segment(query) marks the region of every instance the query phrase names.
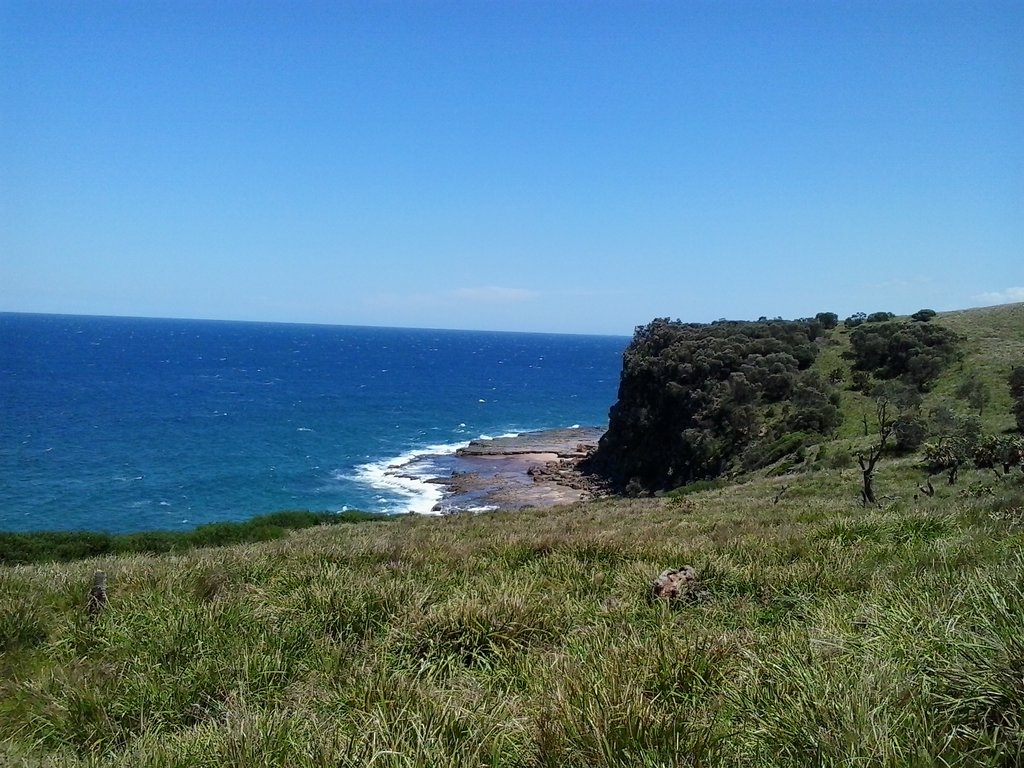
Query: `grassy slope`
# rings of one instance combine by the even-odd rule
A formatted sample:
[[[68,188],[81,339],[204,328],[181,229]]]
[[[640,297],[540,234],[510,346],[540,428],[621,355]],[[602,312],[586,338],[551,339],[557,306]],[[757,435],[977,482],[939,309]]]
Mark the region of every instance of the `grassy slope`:
[[[554,510],[312,528],[278,541],[158,557],[134,556],[0,570],[0,764],[49,765],[537,766],[656,765],[1017,765],[1024,757],[1024,489],[1019,478],[969,471],[957,487],[941,486],[933,499],[912,499],[917,474],[909,462],[886,461],[876,484],[888,500],[882,510],[858,507],[856,472],[829,470],[750,482],[679,498],[610,500]],[[673,608],[646,601],[646,586],[661,569],[685,563],[701,571],[706,592],[700,600]],[[109,573],[110,605],[95,621],[84,616],[85,591],[97,566]],[[1022,324],[1010,321],[995,344],[968,342],[977,355],[1023,343]],[[958,313],[947,317],[966,333],[998,327]],[[972,483],[992,493],[961,495]]]
[[[1024,365],[1024,303],[942,313],[930,322],[945,325],[962,336],[961,359],[944,372],[925,395],[922,407],[924,413],[942,402],[960,413],[977,415],[966,402],[956,398],[954,393],[967,375],[975,375],[987,386],[992,399],[981,416],[985,432],[998,433],[1015,429],[1008,386],[1008,376],[1013,365]],[[844,388],[841,409],[844,421],[837,432],[835,448],[849,448],[864,445],[862,416],[867,415],[870,423],[874,417],[874,404],[871,398]],[[846,387],[849,383],[850,363],[843,355],[849,350],[849,331],[841,325],[832,331],[820,351],[814,367],[824,377],[837,366],[846,372]]]
[[[985,427],[992,431],[1014,427],[1008,383],[1011,366],[1024,365],[1024,303],[996,307],[943,313],[937,320],[967,338],[963,363],[935,386],[935,396],[951,395],[964,374],[974,374],[987,384],[993,399],[984,416]]]

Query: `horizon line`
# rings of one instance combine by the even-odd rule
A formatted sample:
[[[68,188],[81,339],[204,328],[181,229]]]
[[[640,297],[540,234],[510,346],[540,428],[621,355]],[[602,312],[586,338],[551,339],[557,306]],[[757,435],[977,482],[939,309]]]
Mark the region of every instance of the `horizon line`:
[[[595,333],[556,331],[537,331],[479,328],[450,328],[431,326],[376,325],[372,324],[291,320],[267,320],[228,318],[97,313],[8,310],[0,309],[0,315],[13,315],[47,317],[91,318],[96,319],[193,322],[263,325],[282,325],[333,328],[362,328],[384,330],[453,332],[458,333],[483,333],[560,336],[581,336],[630,339],[633,334]]]

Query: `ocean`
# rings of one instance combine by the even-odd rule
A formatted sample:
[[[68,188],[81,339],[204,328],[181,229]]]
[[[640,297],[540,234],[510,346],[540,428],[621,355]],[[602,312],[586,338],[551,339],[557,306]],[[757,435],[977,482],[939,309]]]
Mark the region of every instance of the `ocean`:
[[[237,520],[285,509],[431,512],[442,490],[426,478],[437,469],[428,459],[447,456],[472,439],[566,426],[604,426],[616,394],[626,337],[592,336],[18,314],[0,313],[0,531],[61,530],[139,531],[188,529],[204,523]]]

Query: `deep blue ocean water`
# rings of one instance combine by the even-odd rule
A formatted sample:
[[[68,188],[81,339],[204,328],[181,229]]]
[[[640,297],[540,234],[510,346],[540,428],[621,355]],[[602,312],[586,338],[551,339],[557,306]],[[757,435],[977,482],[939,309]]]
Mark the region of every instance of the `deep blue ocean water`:
[[[611,337],[14,314],[0,313],[0,531],[187,529],[206,522],[243,519],[281,509],[404,511],[428,512],[439,497],[439,487],[400,470],[415,457],[448,453],[471,439],[553,427],[606,425],[608,410],[615,398],[626,337]]]

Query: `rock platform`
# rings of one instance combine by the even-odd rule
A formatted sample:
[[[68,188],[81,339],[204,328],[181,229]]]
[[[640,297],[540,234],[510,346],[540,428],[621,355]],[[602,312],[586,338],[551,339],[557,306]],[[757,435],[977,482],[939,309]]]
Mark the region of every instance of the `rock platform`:
[[[446,495],[434,510],[443,514],[466,510],[507,509],[554,506],[592,499],[605,494],[606,490],[598,480],[579,471],[579,463],[594,452],[604,429],[595,427],[575,427],[523,433],[515,436],[475,440],[457,451],[455,467],[449,477],[442,477],[435,480],[445,486]]]

